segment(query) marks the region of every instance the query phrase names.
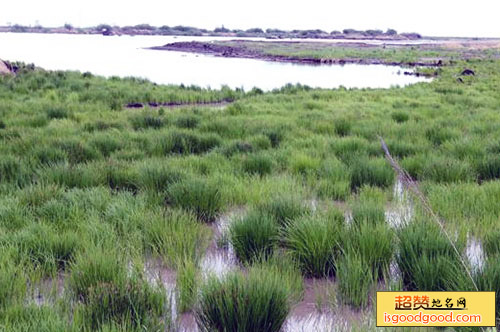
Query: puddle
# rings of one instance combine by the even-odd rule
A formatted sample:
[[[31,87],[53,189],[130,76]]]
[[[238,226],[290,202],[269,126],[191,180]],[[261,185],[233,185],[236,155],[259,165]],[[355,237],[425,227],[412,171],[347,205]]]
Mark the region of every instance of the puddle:
[[[412,218],[414,213],[412,204],[408,192],[405,188],[400,178],[398,177],[394,185],[393,192],[393,201],[390,207],[386,208],[385,214],[385,218],[387,222],[390,226],[394,228],[398,228],[402,227],[406,225],[410,222]]]
[[[481,241],[476,238],[472,236],[468,236],[467,241],[466,252],[466,256],[468,260],[470,265],[474,271],[480,271],[483,269],[485,262],[485,256],[483,248]]]
[[[64,275],[60,274],[54,279],[50,278],[39,281],[33,284],[28,286],[28,303],[34,304],[38,306],[49,305],[53,305],[57,299],[63,297],[65,289]]]
[[[243,214],[245,210],[240,208],[219,217],[212,226],[213,227],[214,237],[205,255],[201,261],[200,266],[202,277],[205,279],[212,275],[219,277],[222,277],[232,270],[236,269],[238,262],[232,246],[228,239],[229,226],[233,219]]]
[[[178,318],[177,310],[177,306],[176,299],[177,301],[176,290],[176,273],[174,270],[167,268],[162,264],[160,260],[154,259],[147,260],[144,264],[144,272],[146,279],[149,283],[153,285],[157,285],[161,284],[165,289],[166,295],[169,301],[171,313],[170,314],[173,322],[176,322]]]

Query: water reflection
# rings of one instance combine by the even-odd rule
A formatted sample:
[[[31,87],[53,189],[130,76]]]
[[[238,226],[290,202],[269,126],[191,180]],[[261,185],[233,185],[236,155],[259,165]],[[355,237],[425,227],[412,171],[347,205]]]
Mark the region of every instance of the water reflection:
[[[429,81],[426,78],[402,75],[403,69],[398,67],[377,65],[329,65],[317,66],[272,62],[250,59],[222,58],[181,52],[159,51],[144,49],[146,47],[161,45],[176,41],[200,40],[205,41],[223,38],[201,37],[138,36],[115,36],[85,35],[0,33],[1,57],[6,60],[27,62],[51,70],[78,70],[82,72],[89,71],[99,75],[124,77],[129,76],[142,77],[161,84],[181,84],[217,88],[223,85],[227,85],[232,88],[243,88],[247,91],[256,86],[264,90],[279,88],[288,83],[299,83],[313,87],[334,88],[341,86],[348,88],[388,88],[395,85],[402,86],[418,82]]]

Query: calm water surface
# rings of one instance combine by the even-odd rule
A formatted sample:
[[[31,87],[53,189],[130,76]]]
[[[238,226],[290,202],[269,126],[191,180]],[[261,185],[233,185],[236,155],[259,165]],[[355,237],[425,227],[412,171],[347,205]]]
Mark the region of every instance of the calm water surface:
[[[388,88],[392,86],[403,86],[414,83],[428,81],[428,79],[402,75],[403,69],[399,67],[376,65],[326,65],[318,66],[271,62],[251,59],[224,58],[180,52],[151,50],[144,48],[179,41],[197,40],[202,41],[233,39],[220,37],[122,36],[43,34],[0,33],[0,58],[13,61],[22,61],[52,70],[77,70],[83,72],[88,71],[98,75],[123,77],[132,76],[145,78],[160,84],[181,84],[217,88],[223,85],[227,85],[232,88],[243,88],[247,90],[256,87],[267,90],[281,87],[288,83],[301,83],[312,87],[331,88],[342,86],[349,88]]]

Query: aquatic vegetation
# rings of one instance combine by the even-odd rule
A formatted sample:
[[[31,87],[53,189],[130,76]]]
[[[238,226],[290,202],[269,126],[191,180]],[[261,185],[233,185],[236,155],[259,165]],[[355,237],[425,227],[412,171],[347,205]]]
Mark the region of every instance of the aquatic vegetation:
[[[289,290],[281,275],[275,271],[260,267],[254,267],[249,270],[247,275],[237,272],[229,274],[222,279],[214,278],[209,279],[200,289],[200,301],[196,310],[196,320],[200,329],[204,331],[280,331],[282,327],[290,309]]]
[[[322,277],[334,275],[336,270],[336,260],[339,256],[343,239],[343,215],[335,213],[331,213],[326,215],[318,215],[306,216],[290,222],[286,225],[283,233],[284,245],[288,250],[291,256],[298,262],[299,266],[305,275],[317,277]]]
[[[245,216],[232,222],[229,228],[229,235],[230,241],[235,251],[237,257],[244,263],[250,263],[256,259],[269,257],[273,252],[277,244],[278,238],[278,226],[275,220],[269,215],[257,210],[252,210]]]
[[[170,204],[176,207],[180,207],[195,214],[199,220],[206,222],[213,222],[219,213],[222,211],[223,205],[220,192],[216,185],[200,179],[190,179],[175,183],[168,189],[166,198],[167,204]]]
[[[350,48],[331,50],[299,43],[264,52],[329,59],[350,54],[365,60],[378,55],[385,61],[409,61],[426,57],[453,57],[456,63],[443,65],[432,82],[385,89],[317,89],[291,84],[269,92],[158,85],[137,78],[107,78],[73,72],[51,72],[26,66],[15,78],[0,76],[0,329],[8,331],[100,330],[105,331],[175,330],[170,300],[175,300],[179,314],[194,315],[201,330],[240,331],[262,330],[279,331],[292,307],[311,296],[308,277],[331,283],[336,294],[316,298],[317,307],[344,303],[356,310],[370,307],[371,295],[377,286],[390,283],[388,268],[400,268],[402,290],[472,290],[459,257],[435,223],[430,222],[413,196],[407,197],[379,143],[383,137],[392,156],[415,180],[462,255],[466,253],[466,239],[480,240],[487,260],[474,276],[481,290],[499,290],[498,280],[500,169],[499,101],[500,71],[496,51],[474,50],[474,59],[461,61],[462,50],[368,49],[358,52]],[[150,277],[149,261],[158,261],[160,272],[177,281],[171,296]],[[390,214],[400,204],[411,204],[413,216],[407,225],[389,224]],[[223,255],[231,271],[207,280],[206,264]],[[236,100],[223,108],[189,106],[173,107],[155,105],[215,102]],[[474,68],[476,76],[459,77],[463,68]],[[338,305],[327,309],[341,316]],[[50,281],[53,289],[37,289]],[[368,323],[357,330],[374,329]],[[38,290],[48,297],[36,298]],[[141,108],[126,105],[140,102]]]

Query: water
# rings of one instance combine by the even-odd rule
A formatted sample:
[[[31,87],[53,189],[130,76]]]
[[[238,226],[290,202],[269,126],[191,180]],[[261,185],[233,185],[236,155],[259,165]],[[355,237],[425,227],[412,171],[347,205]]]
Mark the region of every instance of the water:
[[[225,58],[181,52],[150,50],[145,47],[164,45],[171,42],[196,40],[200,41],[221,40],[235,38],[208,37],[138,36],[116,36],[84,35],[0,33],[0,59],[33,63],[48,70],[77,70],[83,72],[89,71],[97,75],[126,77],[131,76],[146,78],[160,84],[181,84],[217,88],[226,85],[232,88],[243,88],[247,90],[256,87],[266,90],[279,88],[288,83],[301,83],[312,87],[331,88],[342,86],[349,88],[388,88],[392,86],[401,86],[430,80],[425,78],[403,75],[404,69],[393,66],[371,65],[325,65],[319,66],[273,62],[250,59]]]

